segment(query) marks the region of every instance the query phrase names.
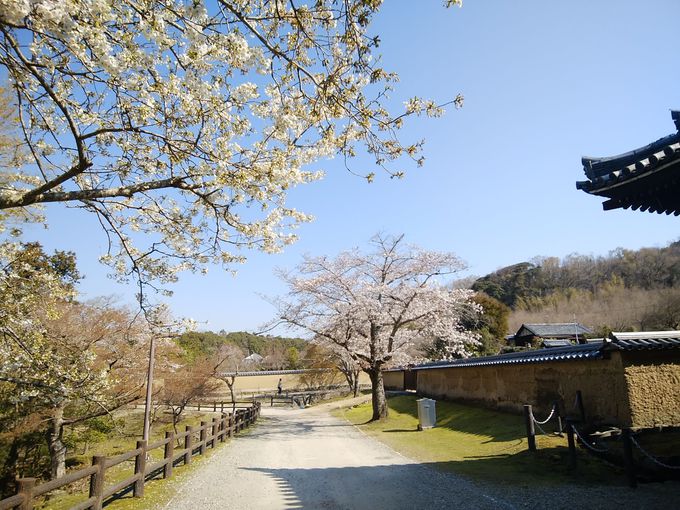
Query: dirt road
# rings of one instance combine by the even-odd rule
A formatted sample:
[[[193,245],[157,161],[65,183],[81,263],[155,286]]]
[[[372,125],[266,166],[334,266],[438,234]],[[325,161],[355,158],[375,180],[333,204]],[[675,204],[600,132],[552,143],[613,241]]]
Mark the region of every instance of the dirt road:
[[[434,470],[403,457],[387,447],[369,438],[352,426],[331,416],[326,406],[302,410],[263,407],[263,417],[253,431],[215,452],[202,467],[189,477],[178,492],[183,496],[172,499],[166,507],[176,509],[293,509],[297,508],[322,509],[487,508],[513,508],[489,496],[466,480]]]
[[[382,510],[419,509],[610,509],[627,508],[656,510],[676,508],[680,497],[680,483],[642,484],[634,491],[624,486],[574,485],[568,481],[558,486],[536,486],[528,479],[526,484],[516,485],[471,482],[463,478],[405,458],[386,446],[366,436],[356,428],[328,414],[331,406],[348,405],[346,401],[305,409],[263,407],[263,415],[254,428],[225,447],[217,449],[203,464],[172,488],[178,494],[165,507],[171,509],[277,510],[282,509],[358,509]]]

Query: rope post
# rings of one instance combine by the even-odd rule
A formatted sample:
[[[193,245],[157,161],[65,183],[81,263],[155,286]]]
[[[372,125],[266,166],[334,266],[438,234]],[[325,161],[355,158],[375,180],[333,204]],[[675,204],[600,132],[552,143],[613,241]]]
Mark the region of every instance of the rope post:
[[[560,411],[559,402],[555,401],[553,405],[555,410],[557,420],[558,430],[559,435],[562,436],[563,430],[562,421],[562,417]]]
[[[184,459],[184,464],[186,465],[190,464],[193,452],[193,427],[186,425],[186,433],[184,446],[185,450]]]
[[[97,510],[101,510],[103,505],[104,474],[106,458],[105,456],[98,455],[92,457],[92,465],[98,468],[96,472],[92,474],[90,478],[89,497],[96,499],[92,506],[92,509]]]
[[[576,446],[575,442],[573,425],[568,418],[566,421],[566,429],[568,442],[569,454],[569,468],[573,470],[576,468],[577,460]]]
[[[142,450],[135,456],[135,463],[134,474],[137,475],[137,479],[134,484],[133,489],[133,497],[140,498],[144,496],[144,489],[146,465],[147,444],[147,440],[139,440],[137,443],[137,449]]]
[[[536,451],[536,447],[535,430],[532,412],[532,406],[527,404],[523,405],[526,429],[528,443],[528,447],[529,451]]]
[[[586,423],[586,416],[584,407],[582,394],[581,390],[577,390],[576,393],[576,402],[580,417],[582,423]]]
[[[633,456],[632,443],[632,432],[630,428],[624,428],[622,432],[623,445],[624,461],[626,476],[628,480],[628,483],[631,488],[637,488],[637,480]]]
[[[163,469],[163,478],[166,479],[172,476],[173,469],[174,445],[175,439],[174,432],[170,431],[166,431],[165,436],[168,442],[165,444],[164,451],[164,459],[166,463]]]
[[[18,508],[21,510],[32,510],[34,507],[33,495],[32,493],[34,488],[36,484],[36,478],[21,478],[17,480],[18,487],[17,494],[23,496],[23,501]]]

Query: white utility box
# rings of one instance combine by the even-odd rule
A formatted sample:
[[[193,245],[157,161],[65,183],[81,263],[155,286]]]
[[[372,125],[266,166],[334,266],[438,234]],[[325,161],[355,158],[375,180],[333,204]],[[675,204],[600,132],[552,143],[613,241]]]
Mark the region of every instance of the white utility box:
[[[418,414],[419,422],[418,429],[421,430],[429,428],[433,428],[436,424],[436,401],[428,398],[417,399],[418,409]]]

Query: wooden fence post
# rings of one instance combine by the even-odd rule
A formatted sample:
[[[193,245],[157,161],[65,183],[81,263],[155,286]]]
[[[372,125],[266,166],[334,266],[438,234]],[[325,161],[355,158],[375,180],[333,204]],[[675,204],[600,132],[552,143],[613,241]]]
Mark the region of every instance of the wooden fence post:
[[[220,404],[220,412],[224,413],[224,401],[221,401]]]
[[[528,442],[528,447],[529,451],[536,451],[535,427],[534,424],[531,405],[526,404],[523,406],[524,412],[525,422],[527,438]]]
[[[570,469],[576,469],[577,457],[573,426],[570,420],[567,419],[566,424],[566,428],[568,441],[569,453],[569,465]]]
[[[213,403],[213,412],[216,412],[217,408],[217,403],[215,400]]]
[[[103,505],[103,495],[105,471],[106,456],[97,455],[92,457],[92,465],[97,467],[97,471],[90,476],[89,498],[95,497],[96,499],[92,507],[93,510],[101,510]]]
[[[184,464],[186,465],[190,464],[193,452],[193,426],[186,426],[186,431],[187,435],[185,437],[185,445]]]
[[[234,423],[233,414],[229,412],[228,425],[228,430],[229,438],[232,438],[234,434]]]
[[[632,432],[630,428],[624,428],[622,432],[623,446],[624,460],[625,470],[629,485],[632,489],[637,487],[637,480],[633,456],[632,441]]]
[[[144,496],[145,471],[146,469],[146,455],[147,441],[143,440],[137,440],[137,449],[141,449],[140,453],[137,454],[135,458],[135,463],[134,474],[138,476],[133,487],[133,497],[140,498]]]
[[[213,416],[212,420],[211,429],[211,434],[212,438],[211,443],[211,447],[214,449],[216,445],[216,442],[218,430],[218,426],[217,417]]]
[[[173,467],[174,447],[175,439],[175,435],[173,431],[166,431],[165,436],[168,441],[165,445],[164,450],[164,459],[166,463],[163,469],[163,478],[166,479],[172,477]]]
[[[20,510],[32,510],[34,506],[33,496],[32,492],[36,484],[36,478],[29,477],[31,478],[21,478],[17,480],[18,486],[17,494],[23,495],[24,499],[22,503],[19,507]]]
[[[206,439],[207,421],[200,421],[199,438],[199,454],[204,456],[206,449]]]
[[[197,411],[200,412],[201,410],[201,405],[200,400],[197,405]]]

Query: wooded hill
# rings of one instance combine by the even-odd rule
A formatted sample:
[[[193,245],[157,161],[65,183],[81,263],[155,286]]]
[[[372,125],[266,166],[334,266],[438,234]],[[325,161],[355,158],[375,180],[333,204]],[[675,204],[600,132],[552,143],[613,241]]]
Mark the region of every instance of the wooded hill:
[[[575,320],[594,328],[599,336],[612,330],[677,329],[680,325],[680,242],[675,242],[666,247],[635,250],[616,249],[605,256],[571,255],[561,260],[555,257],[536,258],[531,261],[508,266],[475,281],[472,288],[499,300],[513,309],[509,320],[509,332],[513,332],[523,322],[571,322]]]
[[[183,349],[189,359],[196,359],[215,355],[222,345],[229,344],[239,347],[245,356],[255,353],[267,358],[277,366],[272,368],[293,368],[289,365],[297,365],[298,356],[307,348],[308,342],[300,338],[291,338],[275,336],[261,336],[246,332],[229,332],[221,331],[217,333],[209,331],[205,332],[185,332],[176,339],[176,343]]]

